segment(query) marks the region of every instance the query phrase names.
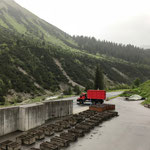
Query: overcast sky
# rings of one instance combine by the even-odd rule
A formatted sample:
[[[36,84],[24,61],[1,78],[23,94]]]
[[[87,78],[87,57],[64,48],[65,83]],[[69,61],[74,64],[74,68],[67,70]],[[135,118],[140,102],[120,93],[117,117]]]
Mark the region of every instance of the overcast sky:
[[[14,0],[22,6],[26,8],[41,18],[54,25],[71,35],[80,35],[93,36],[101,40],[107,40],[119,43],[128,44],[133,44],[137,46],[150,45],[150,0]]]

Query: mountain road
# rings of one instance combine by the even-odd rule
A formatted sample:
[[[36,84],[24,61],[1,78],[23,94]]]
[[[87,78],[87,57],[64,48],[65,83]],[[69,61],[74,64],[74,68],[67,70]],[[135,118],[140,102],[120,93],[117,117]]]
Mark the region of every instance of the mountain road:
[[[108,150],[112,149],[119,150],[150,150],[150,141],[149,143],[150,135],[150,109],[146,108],[141,105],[141,101],[125,101],[123,97],[118,97],[109,101],[105,101],[105,103],[111,104],[115,104],[116,106],[116,111],[118,111],[119,115],[119,117],[114,118],[108,121],[104,122],[97,127],[94,128],[90,133],[85,135],[85,138],[79,138],[77,142],[70,145],[66,150],[93,150],[91,149],[98,150]],[[107,96],[115,96],[115,94],[113,93],[107,93]],[[80,109],[76,105],[75,103],[74,106],[75,110]],[[82,106],[85,107],[87,106]]]

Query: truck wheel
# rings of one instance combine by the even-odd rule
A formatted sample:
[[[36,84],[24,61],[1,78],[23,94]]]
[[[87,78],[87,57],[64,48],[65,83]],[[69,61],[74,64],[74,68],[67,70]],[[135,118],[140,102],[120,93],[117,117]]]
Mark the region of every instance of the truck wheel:
[[[92,105],[96,105],[96,101],[94,100],[92,100]]]
[[[82,100],[81,101],[80,99],[79,104],[82,104]]]
[[[95,101],[95,105],[99,104],[98,103],[98,101]]]
[[[104,100],[100,100],[100,103],[103,104]]]
[[[79,104],[84,104],[84,102],[85,101],[81,100],[80,99]]]

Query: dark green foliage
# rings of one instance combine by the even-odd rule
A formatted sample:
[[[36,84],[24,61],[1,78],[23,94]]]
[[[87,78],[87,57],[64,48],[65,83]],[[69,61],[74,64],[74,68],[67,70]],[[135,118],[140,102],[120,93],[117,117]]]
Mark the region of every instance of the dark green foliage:
[[[93,89],[94,73],[95,72],[94,68],[95,64],[99,64],[103,67],[103,71],[106,76],[117,84],[120,83],[131,83],[133,78],[134,80],[136,74],[142,81],[147,79],[150,75],[150,69],[146,66],[136,66],[133,64],[124,63],[120,63],[116,61],[111,61],[97,58],[84,53],[78,53],[67,50],[60,47],[50,45],[46,42],[43,46],[43,42],[29,37],[9,30],[2,27],[0,27],[0,78],[3,82],[3,86],[2,84],[0,90],[1,97],[6,96],[10,89],[14,89],[17,92],[22,92],[36,94],[44,92],[44,89],[50,90],[54,92],[59,90],[59,83],[63,82],[63,83],[67,84],[68,82],[67,78],[63,74],[59,68],[54,62],[53,58],[56,58],[61,64],[63,68],[70,78],[77,83],[81,85],[86,87],[86,89]],[[121,75],[116,72],[113,68],[115,68],[126,75],[129,78],[125,78]],[[18,69],[19,67],[27,73],[25,74]],[[40,87],[35,86],[36,82]]]
[[[81,90],[79,86],[77,85],[75,85],[74,90],[75,94],[78,95],[81,93]]]
[[[126,91],[121,94],[120,95],[120,96],[125,97],[130,97],[132,95],[137,94],[137,92],[133,90],[128,90],[130,91]]]
[[[150,58],[149,60],[150,55],[150,51],[141,49],[132,45],[128,44],[128,45],[119,44],[106,41],[104,41],[96,40],[94,37],[90,38],[92,37],[77,36],[73,36],[73,38],[78,44],[80,48],[80,49],[85,50],[90,53],[98,55],[101,54],[105,54],[105,55],[113,57],[122,59],[127,61],[136,63],[141,64],[150,64]]]
[[[111,87],[108,87],[107,90],[115,90],[126,89],[130,89],[130,86],[126,84],[118,84]]]
[[[53,60],[53,55],[50,53],[57,48],[50,46],[52,47],[46,48],[45,45],[41,47],[42,44],[40,42],[35,45],[36,41],[32,41],[25,36],[21,38],[19,38],[23,35],[17,34],[13,34],[13,32],[5,29],[2,26],[0,29],[0,34],[2,35],[0,38],[0,98],[2,99],[8,92],[8,90],[13,89],[17,92],[20,92],[36,94],[43,92],[44,92],[44,89],[51,90],[52,92],[60,90],[59,89],[59,82],[67,82],[67,80]],[[39,87],[35,86],[35,83],[39,85],[41,86]]]
[[[94,82],[94,89],[96,90],[100,89],[98,90],[103,90],[104,88],[104,80],[102,68],[101,69],[98,65],[96,68]]]
[[[63,90],[63,94],[66,95],[72,95],[72,89],[73,88],[69,87],[64,91]]]
[[[0,105],[4,105],[5,103],[5,98],[4,97],[0,95]]]
[[[93,84],[90,84],[88,82],[85,88],[85,91],[95,88],[93,86]]]
[[[83,64],[84,59],[88,59],[88,58],[89,57],[85,56],[81,56],[77,54],[77,55],[74,53],[65,53],[65,49],[63,52],[59,51],[56,56],[58,60],[60,60],[61,63],[63,68],[66,72],[71,78],[72,80],[81,85],[86,86],[87,82],[92,82],[88,80],[90,79],[94,78],[93,77],[92,73],[89,72],[86,65],[85,64],[84,62]],[[75,60],[78,60],[82,63],[79,63]],[[86,57],[87,57],[87,58],[84,58]]]
[[[135,87],[139,87],[140,83],[140,79],[138,78],[136,78],[133,83],[133,84]]]

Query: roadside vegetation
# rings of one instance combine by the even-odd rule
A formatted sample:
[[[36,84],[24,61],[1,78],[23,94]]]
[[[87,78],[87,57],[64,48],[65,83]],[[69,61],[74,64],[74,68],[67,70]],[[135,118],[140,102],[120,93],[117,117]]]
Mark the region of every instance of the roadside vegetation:
[[[146,99],[146,100],[142,102],[143,106],[145,104],[150,104],[150,80],[147,81],[141,84],[139,84],[139,81],[138,83],[136,79],[134,82],[134,84],[131,89],[130,89],[127,91],[126,91],[122,94],[120,96],[128,97],[134,94],[137,94],[141,96]]]

